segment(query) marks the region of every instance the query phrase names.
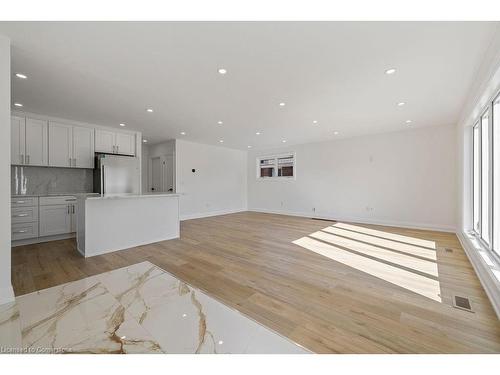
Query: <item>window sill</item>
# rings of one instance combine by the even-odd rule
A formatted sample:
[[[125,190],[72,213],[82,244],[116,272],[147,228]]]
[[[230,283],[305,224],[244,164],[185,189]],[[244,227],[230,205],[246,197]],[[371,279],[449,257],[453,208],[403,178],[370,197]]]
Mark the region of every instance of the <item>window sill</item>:
[[[458,237],[484,289],[490,300],[499,320],[500,318],[500,263],[497,258],[486,248],[483,245],[475,235],[465,232],[459,232]]]

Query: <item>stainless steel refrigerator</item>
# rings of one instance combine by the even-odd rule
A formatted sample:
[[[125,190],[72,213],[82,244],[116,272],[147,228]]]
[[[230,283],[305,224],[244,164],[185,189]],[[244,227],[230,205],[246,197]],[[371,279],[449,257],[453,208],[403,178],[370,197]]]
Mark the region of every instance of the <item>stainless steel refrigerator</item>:
[[[96,154],[96,159],[94,173],[94,192],[102,194],[136,194],[140,193],[140,174],[139,161],[137,157],[124,156],[105,154]]]

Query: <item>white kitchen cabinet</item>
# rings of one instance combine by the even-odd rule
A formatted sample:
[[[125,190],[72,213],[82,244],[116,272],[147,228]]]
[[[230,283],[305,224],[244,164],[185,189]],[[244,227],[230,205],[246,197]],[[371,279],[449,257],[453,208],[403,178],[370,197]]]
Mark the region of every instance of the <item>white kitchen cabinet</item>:
[[[38,166],[48,166],[48,128],[47,121],[23,117],[13,116],[11,119],[11,164],[16,164]]]
[[[70,230],[72,233],[77,231],[77,206],[76,202],[72,204],[71,204],[70,208],[71,220]]]
[[[72,126],[65,124],[53,122],[49,122],[49,165],[59,167],[72,167]]]
[[[11,164],[24,164],[25,146],[25,118],[21,117],[13,116],[11,118]]]
[[[71,233],[71,204],[65,204],[63,205],[55,205],[39,206],[39,236],[45,236]]]
[[[25,137],[25,165],[42,166],[48,166],[48,126],[47,121],[29,118],[26,118],[25,126],[26,130]]]
[[[123,132],[115,132],[107,130],[101,129],[95,129],[95,152],[129,155],[135,156],[135,134]]]
[[[134,134],[124,133],[116,133],[115,143],[116,147],[116,154],[131,155],[135,155],[135,136]]]
[[[49,166],[88,168],[93,168],[94,164],[94,130],[90,128],[75,126],[54,122],[49,122]]]
[[[73,166],[80,168],[94,168],[94,130],[90,128],[74,126],[72,136],[72,156],[74,161]]]
[[[107,130],[99,129],[95,129],[95,151],[105,153],[114,153],[115,149],[115,133]]]

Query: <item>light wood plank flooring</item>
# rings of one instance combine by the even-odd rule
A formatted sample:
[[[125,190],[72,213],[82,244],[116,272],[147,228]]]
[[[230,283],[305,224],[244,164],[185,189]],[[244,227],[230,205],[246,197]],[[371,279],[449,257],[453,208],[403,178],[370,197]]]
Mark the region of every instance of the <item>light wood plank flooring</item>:
[[[235,214],[185,221],[181,225],[181,239],[161,242],[86,259],[82,258],[76,250],[74,240],[65,240],[12,248],[13,282],[16,296],[147,260],[315,352],[328,353],[500,353],[500,324],[455,234],[367,225],[339,223],[280,215],[245,212]],[[471,298],[474,314],[451,307],[453,293]]]

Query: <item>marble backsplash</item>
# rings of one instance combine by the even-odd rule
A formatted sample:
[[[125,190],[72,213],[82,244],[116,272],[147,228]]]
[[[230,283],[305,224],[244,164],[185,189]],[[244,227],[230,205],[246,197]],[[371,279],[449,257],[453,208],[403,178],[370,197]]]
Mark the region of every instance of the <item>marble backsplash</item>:
[[[83,193],[92,192],[93,188],[93,169],[63,168],[47,167],[11,166],[11,195],[17,195],[24,194],[28,195],[32,194],[36,195],[40,194],[63,193]]]

